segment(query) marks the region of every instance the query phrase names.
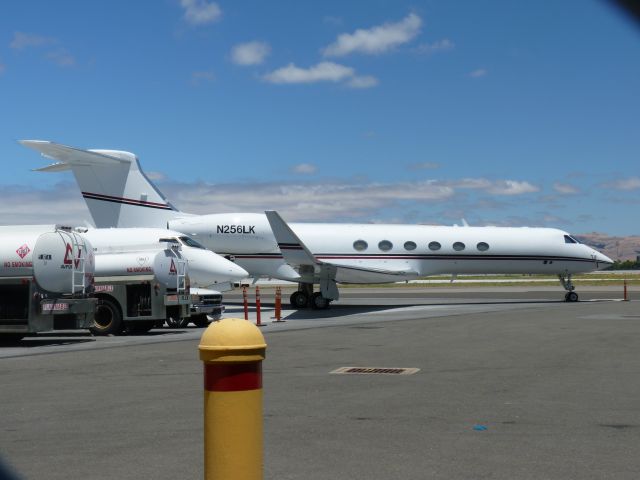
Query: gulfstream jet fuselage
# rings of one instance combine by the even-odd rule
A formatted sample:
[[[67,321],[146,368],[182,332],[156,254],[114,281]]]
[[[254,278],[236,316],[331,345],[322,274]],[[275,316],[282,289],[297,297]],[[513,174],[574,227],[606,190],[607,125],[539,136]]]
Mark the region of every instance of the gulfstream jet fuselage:
[[[39,150],[44,156],[60,161],[39,170],[46,171],[73,171],[97,227],[163,227],[185,233],[219,254],[227,256],[255,277],[269,277],[299,282],[299,290],[291,296],[291,303],[299,308],[308,305],[323,308],[340,295],[335,283],[382,283],[406,280],[437,274],[490,273],[553,274],[559,276],[567,292],[566,300],[578,300],[571,281],[571,274],[601,269],[613,263],[608,257],[579,242],[565,231],[549,228],[463,227],[381,224],[286,223],[276,212],[191,215],[176,210],[144,174],[135,155],[128,152],[105,150],[84,150],[44,141],[23,141],[23,145]],[[313,284],[319,284],[319,292],[313,293]]]

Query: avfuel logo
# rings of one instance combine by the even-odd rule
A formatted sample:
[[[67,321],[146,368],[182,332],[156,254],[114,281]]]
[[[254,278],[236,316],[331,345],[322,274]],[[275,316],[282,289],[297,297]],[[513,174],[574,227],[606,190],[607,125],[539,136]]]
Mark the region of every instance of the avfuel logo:
[[[23,244],[23,245],[19,247],[16,251],[16,252],[21,259],[25,259],[23,258],[28,255],[31,250],[30,249],[27,244]]]
[[[177,273],[176,265],[175,264],[173,259],[171,259],[171,262],[169,272],[172,275],[176,275]]]
[[[21,261],[7,261],[3,262],[2,267],[5,268],[31,268],[34,264],[30,261],[24,261],[25,257],[31,252],[31,250],[26,243],[25,243],[16,250],[16,254],[20,257]]]
[[[80,263],[80,259],[82,258],[82,248],[78,246],[78,258],[74,258],[73,248],[71,244],[67,243],[66,248],[65,255],[63,261],[63,265],[61,265],[61,269],[72,269],[73,267],[78,268]]]

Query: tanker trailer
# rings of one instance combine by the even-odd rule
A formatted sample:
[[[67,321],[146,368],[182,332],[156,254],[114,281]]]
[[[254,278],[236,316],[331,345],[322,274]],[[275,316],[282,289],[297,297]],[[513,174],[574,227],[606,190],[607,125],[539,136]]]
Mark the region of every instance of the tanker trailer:
[[[0,226],[0,341],[16,341],[29,334],[53,330],[89,328],[92,324],[96,300],[88,297],[93,287],[94,261],[93,247],[83,235],[67,227],[48,225],[33,225],[29,226]]]
[[[98,300],[94,324],[90,329],[94,335],[118,335],[126,333],[145,333],[155,326],[161,327],[165,321],[182,322],[189,317],[192,300],[189,290],[188,266],[180,251],[180,244],[171,240],[162,240],[154,246],[136,250],[118,251],[111,249],[104,253],[97,252],[95,256],[95,296]]]

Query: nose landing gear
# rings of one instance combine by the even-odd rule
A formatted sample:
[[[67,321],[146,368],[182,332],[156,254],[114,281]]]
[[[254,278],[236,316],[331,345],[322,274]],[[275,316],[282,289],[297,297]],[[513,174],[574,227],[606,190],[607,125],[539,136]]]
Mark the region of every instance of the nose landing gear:
[[[572,282],[572,274],[559,274],[558,277],[565,290],[568,292],[565,295],[565,302],[576,302],[579,300],[579,296],[575,291],[575,287]]]

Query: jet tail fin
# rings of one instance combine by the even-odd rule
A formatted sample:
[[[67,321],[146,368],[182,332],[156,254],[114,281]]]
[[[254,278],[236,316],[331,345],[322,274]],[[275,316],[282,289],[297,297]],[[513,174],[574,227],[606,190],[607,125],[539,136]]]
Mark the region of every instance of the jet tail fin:
[[[72,171],[97,227],[154,227],[165,228],[168,221],[178,216],[185,216],[172,206],[141,169],[137,158],[133,153],[114,150],[85,150],[48,141],[34,140],[23,140],[19,143],[40,152],[44,157],[58,161],[57,163],[37,169],[41,172],[59,172],[68,170]]]

